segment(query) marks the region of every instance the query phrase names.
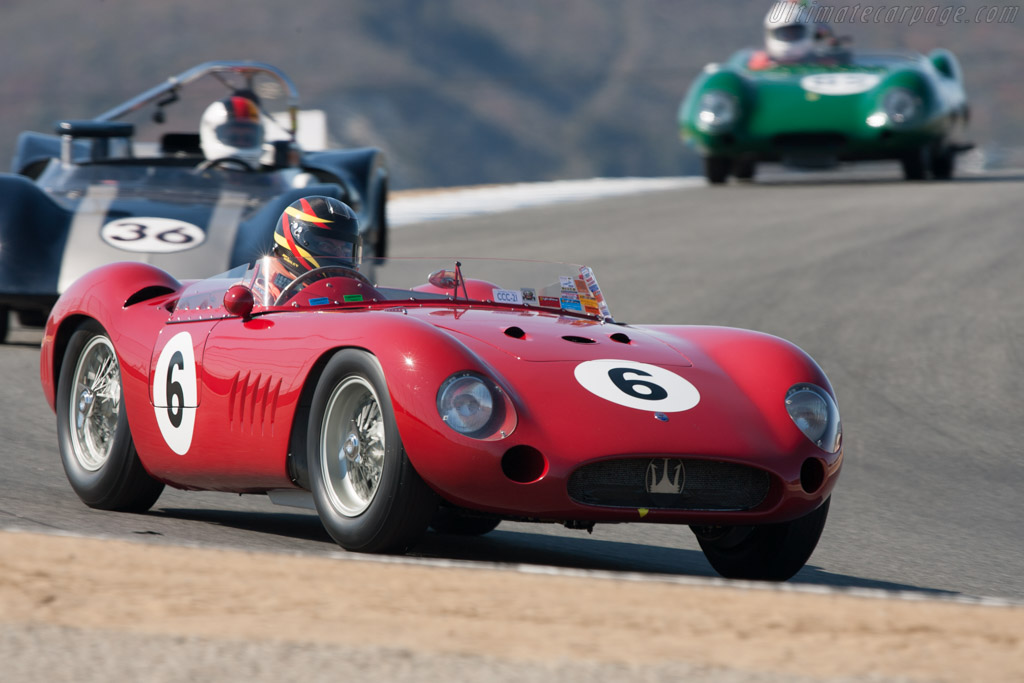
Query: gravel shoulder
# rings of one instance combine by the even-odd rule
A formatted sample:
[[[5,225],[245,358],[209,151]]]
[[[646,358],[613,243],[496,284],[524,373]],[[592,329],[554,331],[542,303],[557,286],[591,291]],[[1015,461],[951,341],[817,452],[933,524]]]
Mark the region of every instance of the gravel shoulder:
[[[0,532],[0,650],[6,681],[209,680],[366,680],[423,681],[604,680],[811,681],[1024,681],[1024,606],[814,592],[630,579],[463,566],[423,566],[360,556],[313,557],[160,545],[148,542]]]

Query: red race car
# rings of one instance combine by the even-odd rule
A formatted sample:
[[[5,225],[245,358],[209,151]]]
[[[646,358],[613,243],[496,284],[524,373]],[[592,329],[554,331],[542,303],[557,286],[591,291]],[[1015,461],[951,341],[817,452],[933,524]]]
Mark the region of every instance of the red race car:
[[[47,322],[41,353],[41,382],[57,418],[60,454],[71,486],[87,505],[100,509],[145,511],[165,487],[268,495],[274,502],[314,508],[329,534],[346,550],[403,553],[430,527],[444,533],[485,534],[504,520],[554,522],[585,530],[603,522],[689,524],[714,570],[727,577],[785,581],[803,567],[819,540],[842,461],[841,426],[832,386],[808,354],[783,339],[751,331],[705,326],[639,326],[616,323],[590,267],[529,261],[412,259],[365,260],[358,270],[334,265],[309,271],[272,296],[265,278],[272,266],[267,258],[203,281],[180,282],[153,266],[133,262],[107,265],[84,276],[61,296]]]

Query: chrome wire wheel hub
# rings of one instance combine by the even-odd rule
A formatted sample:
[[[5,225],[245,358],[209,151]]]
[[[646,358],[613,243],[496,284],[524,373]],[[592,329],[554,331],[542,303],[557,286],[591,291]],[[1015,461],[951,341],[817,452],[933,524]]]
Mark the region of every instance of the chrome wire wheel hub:
[[[80,466],[89,471],[98,471],[109,458],[116,434],[117,423],[121,405],[121,386],[118,360],[110,342],[106,337],[98,336],[90,340],[80,354],[75,369],[70,401],[71,434],[74,456]]]
[[[324,487],[334,509],[347,517],[355,517],[365,512],[372,502],[379,488],[384,466],[386,442],[383,417],[378,397],[372,386],[363,377],[349,377],[336,387],[329,398],[321,432],[319,456]]]

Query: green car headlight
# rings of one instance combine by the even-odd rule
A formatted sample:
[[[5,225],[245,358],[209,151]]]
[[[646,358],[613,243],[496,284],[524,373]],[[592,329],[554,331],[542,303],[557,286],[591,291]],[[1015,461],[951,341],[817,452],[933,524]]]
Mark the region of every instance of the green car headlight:
[[[888,120],[894,124],[899,125],[914,123],[922,111],[922,101],[920,97],[910,90],[900,87],[894,87],[887,91],[883,100],[883,108]]]
[[[832,453],[837,452],[841,444],[842,428],[837,405],[828,392],[814,384],[802,383],[793,386],[788,390],[785,399],[785,406],[792,420],[805,436],[825,452]]]
[[[720,90],[710,90],[701,96],[698,103],[697,125],[700,129],[710,132],[720,132],[729,128],[735,123],[738,117],[738,103],[736,97],[730,93]]]

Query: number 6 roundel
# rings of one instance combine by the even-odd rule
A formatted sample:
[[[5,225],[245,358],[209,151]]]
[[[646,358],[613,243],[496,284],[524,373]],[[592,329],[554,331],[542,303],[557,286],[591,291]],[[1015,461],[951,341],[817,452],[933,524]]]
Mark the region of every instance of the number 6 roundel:
[[[614,359],[599,359],[581,363],[574,369],[575,378],[584,388],[601,398],[626,407],[642,410],[669,413],[689,410],[698,404],[701,396],[695,386],[679,375],[657,365]]]
[[[158,425],[165,442],[178,455],[185,455],[190,447],[194,429],[197,400],[197,381],[195,360],[192,339],[188,332],[181,332],[170,339],[159,355],[153,378],[154,408]]]

